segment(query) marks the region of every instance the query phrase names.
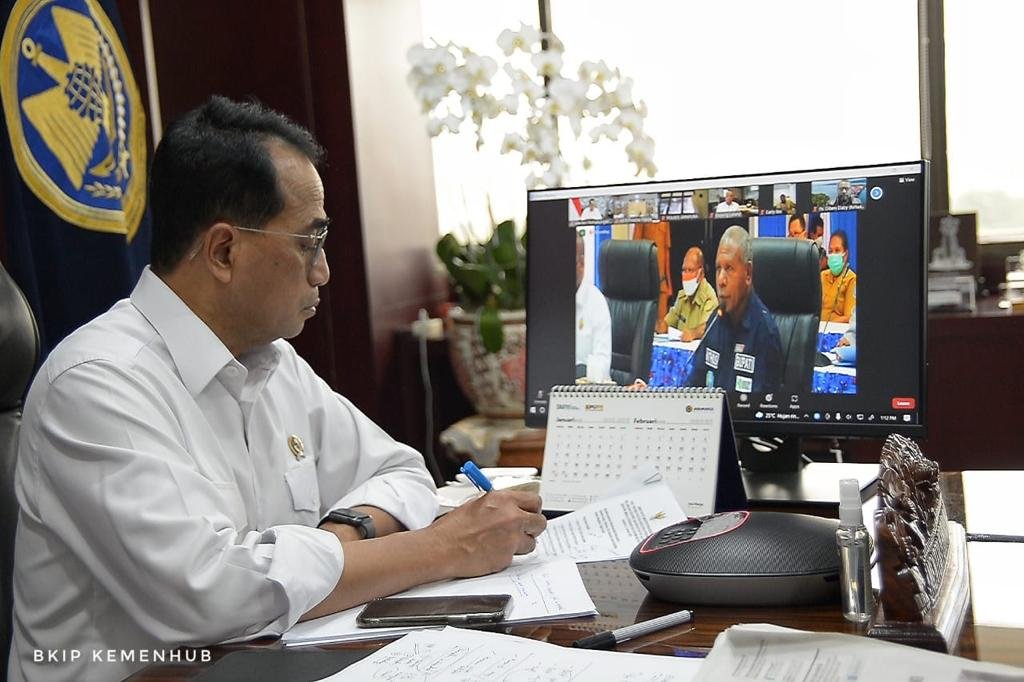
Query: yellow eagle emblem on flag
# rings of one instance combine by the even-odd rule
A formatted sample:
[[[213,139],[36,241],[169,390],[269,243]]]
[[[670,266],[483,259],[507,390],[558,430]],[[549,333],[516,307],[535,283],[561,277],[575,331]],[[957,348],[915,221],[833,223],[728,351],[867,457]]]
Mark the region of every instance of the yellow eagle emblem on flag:
[[[108,17],[94,0],[22,0],[14,4],[0,47],[0,77],[4,113],[19,174],[40,200],[65,221],[89,229],[126,235],[130,241],[137,230],[145,204],[145,123],[140,97],[123,47]]]

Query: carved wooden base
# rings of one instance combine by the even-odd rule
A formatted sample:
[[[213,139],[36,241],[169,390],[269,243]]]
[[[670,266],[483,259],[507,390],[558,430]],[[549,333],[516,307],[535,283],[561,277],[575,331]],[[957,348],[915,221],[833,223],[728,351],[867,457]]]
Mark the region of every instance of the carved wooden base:
[[[879,605],[874,621],[868,631],[868,636],[946,653],[956,653],[956,646],[963,628],[970,595],[970,585],[968,569],[965,531],[959,523],[947,522],[949,533],[949,546],[945,569],[935,597],[934,604],[922,622],[903,622],[886,620],[883,605]]]

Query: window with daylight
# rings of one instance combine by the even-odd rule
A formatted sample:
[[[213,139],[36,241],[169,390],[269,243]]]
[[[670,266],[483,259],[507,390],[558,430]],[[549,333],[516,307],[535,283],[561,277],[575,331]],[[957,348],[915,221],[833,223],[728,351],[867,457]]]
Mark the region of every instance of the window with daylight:
[[[602,60],[633,80],[633,97],[646,103],[645,133],[655,141],[654,162],[659,180],[913,160],[921,157],[917,3],[872,0],[823,4],[815,0],[785,0],[778,2],[669,3],[652,0],[550,0],[551,28],[565,46],[563,74],[574,73],[581,62]],[[478,234],[488,229],[487,199],[496,218],[514,217],[521,225],[525,214],[527,172],[515,154],[500,154],[503,130],[496,124],[486,145],[477,152],[474,134],[440,135],[433,142],[440,231],[447,232],[471,225]],[[483,54],[502,55],[495,41],[502,29],[538,24],[537,2],[490,3],[486,13],[470,2],[421,2],[425,40],[454,40]],[[623,145],[604,141],[587,150],[591,168],[573,167],[567,185],[582,185],[634,181],[635,168],[625,157]],[[563,145],[571,147],[571,132],[562,130]]]

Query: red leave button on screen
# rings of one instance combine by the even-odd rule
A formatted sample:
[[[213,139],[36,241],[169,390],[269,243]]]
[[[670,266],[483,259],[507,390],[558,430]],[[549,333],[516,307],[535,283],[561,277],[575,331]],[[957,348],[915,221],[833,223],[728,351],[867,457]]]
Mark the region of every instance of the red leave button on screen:
[[[892,405],[893,409],[908,410],[916,409],[916,399],[912,397],[894,397],[892,400]]]

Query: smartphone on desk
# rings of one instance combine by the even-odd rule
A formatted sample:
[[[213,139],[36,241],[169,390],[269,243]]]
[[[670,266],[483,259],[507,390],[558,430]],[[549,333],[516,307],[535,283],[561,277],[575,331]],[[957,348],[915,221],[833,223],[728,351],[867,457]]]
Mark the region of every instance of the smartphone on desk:
[[[451,625],[500,622],[506,618],[511,605],[511,595],[505,594],[469,595],[426,597],[388,597],[369,602],[357,617],[357,625],[362,628],[437,625]]]

